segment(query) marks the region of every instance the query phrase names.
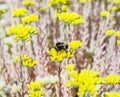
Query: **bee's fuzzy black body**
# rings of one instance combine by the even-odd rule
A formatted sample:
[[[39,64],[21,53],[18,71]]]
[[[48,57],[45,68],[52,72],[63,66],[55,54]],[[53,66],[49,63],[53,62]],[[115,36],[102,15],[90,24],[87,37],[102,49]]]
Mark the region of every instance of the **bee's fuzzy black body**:
[[[61,42],[57,42],[55,46],[53,47],[57,50],[55,51],[59,51],[63,50],[68,51],[69,47],[69,45],[65,43]]]

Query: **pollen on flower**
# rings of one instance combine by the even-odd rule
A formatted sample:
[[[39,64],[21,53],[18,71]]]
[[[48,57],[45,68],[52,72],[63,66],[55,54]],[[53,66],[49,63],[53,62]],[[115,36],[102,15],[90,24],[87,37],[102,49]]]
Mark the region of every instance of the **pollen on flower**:
[[[26,8],[14,8],[13,11],[12,16],[15,17],[21,17],[26,16],[27,10]]]

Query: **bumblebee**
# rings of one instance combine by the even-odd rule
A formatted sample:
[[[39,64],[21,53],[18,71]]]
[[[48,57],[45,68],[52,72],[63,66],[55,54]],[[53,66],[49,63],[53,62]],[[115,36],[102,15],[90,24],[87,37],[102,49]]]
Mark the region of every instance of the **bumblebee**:
[[[66,43],[61,42],[57,42],[54,47],[57,52],[63,50],[67,51],[65,52],[69,51],[69,45]]]

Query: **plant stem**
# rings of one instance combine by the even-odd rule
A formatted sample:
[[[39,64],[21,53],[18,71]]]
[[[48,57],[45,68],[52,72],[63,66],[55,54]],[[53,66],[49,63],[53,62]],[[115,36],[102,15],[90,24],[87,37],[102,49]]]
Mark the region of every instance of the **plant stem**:
[[[61,75],[60,77],[61,71],[61,65],[59,63],[58,67],[59,65],[58,70],[58,89],[59,97],[62,97],[61,84]]]

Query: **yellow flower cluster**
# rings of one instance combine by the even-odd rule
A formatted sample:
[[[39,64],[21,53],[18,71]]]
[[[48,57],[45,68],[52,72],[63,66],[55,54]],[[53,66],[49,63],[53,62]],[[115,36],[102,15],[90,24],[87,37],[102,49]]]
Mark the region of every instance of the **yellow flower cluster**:
[[[66,57],[70,58],[74,56],[74,52],[72,52],[76,49],[77,49],[82,46],[82,43],[80,41],[76,40],[77,41],[73,41],[69,43],[68,42],[69,47],[69,51],[62,50],[58,51],[53,47],[54,48],[52,48],[48,51],[48,55],[50,55],[50,57],[51,61],[55,61],[56,60],[61,61]]]
[[[30,15],[22,18],[22,23],[24,23],[28,24],[29,23],[38,21],[38,17],[34,14],[30,14]]]
[[[120,40],[117,40],[117,45],[120,46]]]
[[[74,64],[68,64],[67,66],[66,64],[66,69],[68,72],[74,70],[75,66],[74,68]]]
[[[120,0],[108,0],[108,2],[115,4],[119,4],[120,2]]]
[[[67,5],[69,1],[70,0],[49,0],[49,5],[53,7],[55,6],[62,5]]]
[[[98,94],[96,87],[95,89],[95,85],[96,85],[99,78],[98,75],[99,77],[99,73],[95,71],[85,70],[81,70],[81,72],[79,73],[76,71],[72,69],[74,69],[74,65],[72,63],[71,65],[67,65],[66,68],[67,72],[70,77],[73,77],[65,83],[65,86],[69,87],[74,86],[74,87],[78,87],[78,91],[77,95],[80,97],[84,97],[84,96],[88,91],[89,93],[89,94],[95,97],[97,97],[97,93]]]
[[[92,1],[90,0],[79,0],[79,1],[81,4],[90,3]]]
[[[104,95],[104,97],[120,97],[120,92],[105,92]]]
[[[104,78],[103,79],[103,84],[120,84],[120,76],[115,74],[110,74]]]
[[[82,16],[78,14],[73,12],[71,13],[65,12],[61,12],[63,13],[56,13],[55,17],[56,15],[56,19],[57,17],[60,21],[64,21],[64,22],[69,24],[74,25],[82,24],[83,22],[83,17]]]
[[[1,17],[5,12],[5,10],[4,9],[0,9],[0,19]]]
[[[63,5],[62,8],[62,12],[67,12],[69,8],[69,6],[67,5]]]
[[[110,36],[114,34],[116,34],[114,35],[118,38],[117,41],[116,41],[118,46],[120,46],[120,39],[119,41],[120,35],[120,31],[110,30],[108,30],[104,33],[109,36]]]
[[[7,35],[15,35],[14,38],[15,41],[17,42],[23,39],[23,40],[28,41],[30,40],[30,34],[37,34],[37,32],[35,28],[31,26],[27,25],[19,24],[15,26],[11,26],[8,28]]]
[[[101,11],[100,13],[101,17],[106,18],[111,14],[107,11]]]
[[[118,31],[115,33],[116,37],[120,38],[120,31]]]
[[[24,6],[34,5],[35,4],[34,0],[23,0],[22,3]]]
[[[17,55],[14,59],[14,62],[16,62],[20,61],[20,57],[18,56]]]
[[[120,6],[116,5],[115,4],[112,8],[113,11],[120,11]]]
[[[82,46],[82,42],[81,42],[78,40],[73,40],[75,41],[70,41],[72,42],[68,43],[70,47],[70,49],[73,49],[74,50]]]
[[[56,60],[61,61],[66,57],[70,58],[74,56],[74,54],[72,50],[66,52],[65,50],[61,50],[57,52],[55,48],[53,48],[48,51],[48,55],[50,55],[50,57],[51,61],[55,61]]]
[[[12,16],[15,17],[21,17],[26,16],[27,10],[26,8],[14,8],[13,11]]]
[[[43,93],[41,89],[42,87],[42,83],[39,81],[34,81],[36,82],[32,82],[29,84],[27,86],[29,90],[28,91],[28,97],[42,97],[43,95]]]
[[[113,35],[115,32],[116,31],[109,29],[111,30],[108,30],[104,33],[109,36],[109,35]]]
[[[35,60],[30,57],[26,55],[23,55],[22,58],[22,65],[28,67],[32,67],[36,65],[37,63]]]

